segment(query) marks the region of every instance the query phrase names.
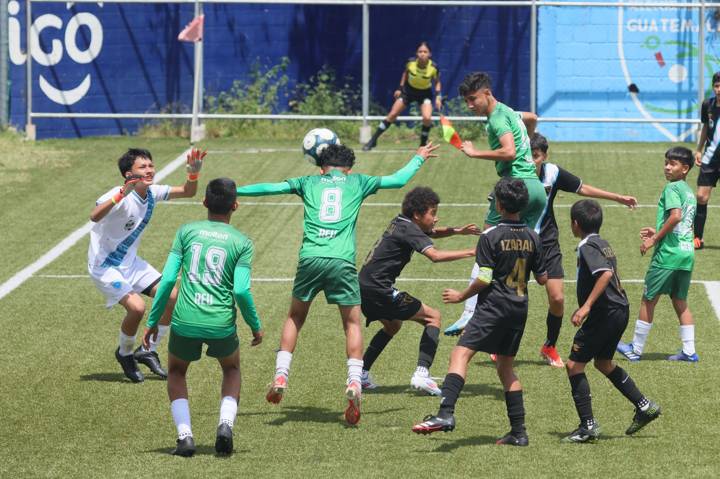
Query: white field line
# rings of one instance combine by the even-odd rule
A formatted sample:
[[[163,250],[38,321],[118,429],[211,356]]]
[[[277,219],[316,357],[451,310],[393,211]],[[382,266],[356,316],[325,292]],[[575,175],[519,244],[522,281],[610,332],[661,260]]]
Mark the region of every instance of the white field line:
[[[280,202],[262,201],[245,201],[241,199],[239,201],[240,205],[257,206],[302,206],[303,202],[294,201]],[[488,203],[441,203],[441,207],[476,208],[488,207]],[[175,200],[170,202],[164,202],[158,204],[160,205],[175,206],[202,205],[201,201],[179,200]],[[382,202],[363,202],[362,207],[399,207],[402,203]],[[602,208],[627,208],[626,206],[615,203],[602,203]],[[657,204],[638,204],[637,208],[657,208]],[[571,208],[572,204],[555,204],[554,207],[559,208]],[[709,204],[708,208],[720,208],[720,205],[714,204]]]
[[[18,272],[6,281],[0,285],[0,300],[18,287],[40,270],[52,262],[82,239],[91,230],[93,223],[89,221],[88,222],[70,234],[47,252],[31,264]],[[191,149],[187,149],[176,158],[155,174],[155,181],[161,181],[186,162],[186,156]]]
[[[704,283],[707,294],[713,308],[715,312],[717,318],[720,319],[720,282],[716,281],[708,281]]]

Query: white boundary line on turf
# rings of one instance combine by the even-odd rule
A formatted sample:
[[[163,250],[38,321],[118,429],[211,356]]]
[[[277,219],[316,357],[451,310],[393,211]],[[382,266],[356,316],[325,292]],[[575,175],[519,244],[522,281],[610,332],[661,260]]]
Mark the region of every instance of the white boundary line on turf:
[[[65,252],[72,247],[81,239],[90,232],[94,223],[89,221],[62,240],[55,246],[31,264],[18,272],[6,281],[0,285],[0,299],[6,296],[43,268],[52,262]],[[186,156],[190,151],[190,147],[184,151],[176,158],[155,174],[155,181],[161,181],[186,162]]]
[[[718,319],[720,319],[720,281],[705,281],[704,285],[709,299]]]

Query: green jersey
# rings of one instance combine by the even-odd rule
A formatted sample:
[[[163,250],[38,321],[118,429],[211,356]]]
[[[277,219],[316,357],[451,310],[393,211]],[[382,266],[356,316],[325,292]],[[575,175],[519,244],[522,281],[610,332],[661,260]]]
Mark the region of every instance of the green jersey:
[[[377,192],[380,187],[380,177],[357,174],[346,175],[338,170],[332,170],[326,174],[287,179],[291,192],[302,198],[304,205],[303,241],[299,254],[300,259],[313,257],[338,258],[354,264],[356,255],[355,226],[363,200],[368,196]]]
[[[500,161],[495,162],[497,174],[502,177],[508,176],[521,179],[537,178],[536,169],[532,157],[529,138],[526,127],[522,120],[521,114],[516,112],[506,105],[498,102],[488,118],[486,126],[489,145],[492,150],[497,150],[501,148],[500,138],[508,132],[512,133],[516,154],[515,158],[512,162]]]
[[[172,317],[172,329],[182,336],[215,339],[224,338],[236,332],[236,310],[233,292],[237,267],[249,269],[253,255],[253,245],[250,239],[228,224],[221,222],[205,220],[184,225],[178,230],[169,255],[178,257],[182,262],[182,273],[180,289]]]
[[[669,182],[665,187],[660,198],[656,218],[656,230],[659,232],[669,215],[671,209],[681,209],[681,219],[674,229],[664,236],[655,247],[650,267],[656,267],[666,269],[692,271],[694,262],[693,226],[696,209],[696,198],[692,190],[684,180]]]

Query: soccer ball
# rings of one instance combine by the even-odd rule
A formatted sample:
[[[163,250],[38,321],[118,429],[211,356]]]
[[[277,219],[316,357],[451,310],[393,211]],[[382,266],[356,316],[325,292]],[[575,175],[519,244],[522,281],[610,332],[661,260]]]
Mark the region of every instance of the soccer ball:
[[[340,144],[340,140],[334,132],[326,128],[316,128],[306,134],[303,140],[303,153],[305,158],[314,166],[318,166],[319,156],[322,151],[330,145],[335,144]]]

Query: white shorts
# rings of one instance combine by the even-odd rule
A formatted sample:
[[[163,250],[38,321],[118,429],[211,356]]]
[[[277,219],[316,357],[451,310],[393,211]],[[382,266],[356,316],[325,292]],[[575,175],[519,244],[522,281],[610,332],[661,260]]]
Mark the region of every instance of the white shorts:
[[[140,257],[136,257],[134,261],[130,266],[124,267],[102,267],[89,265],[88,270],[95,285],[106,298],[106,307],[110,308],[121,300],[128,294],[132,292],[141,293],[158,280],[162,276],[156,269]]]

